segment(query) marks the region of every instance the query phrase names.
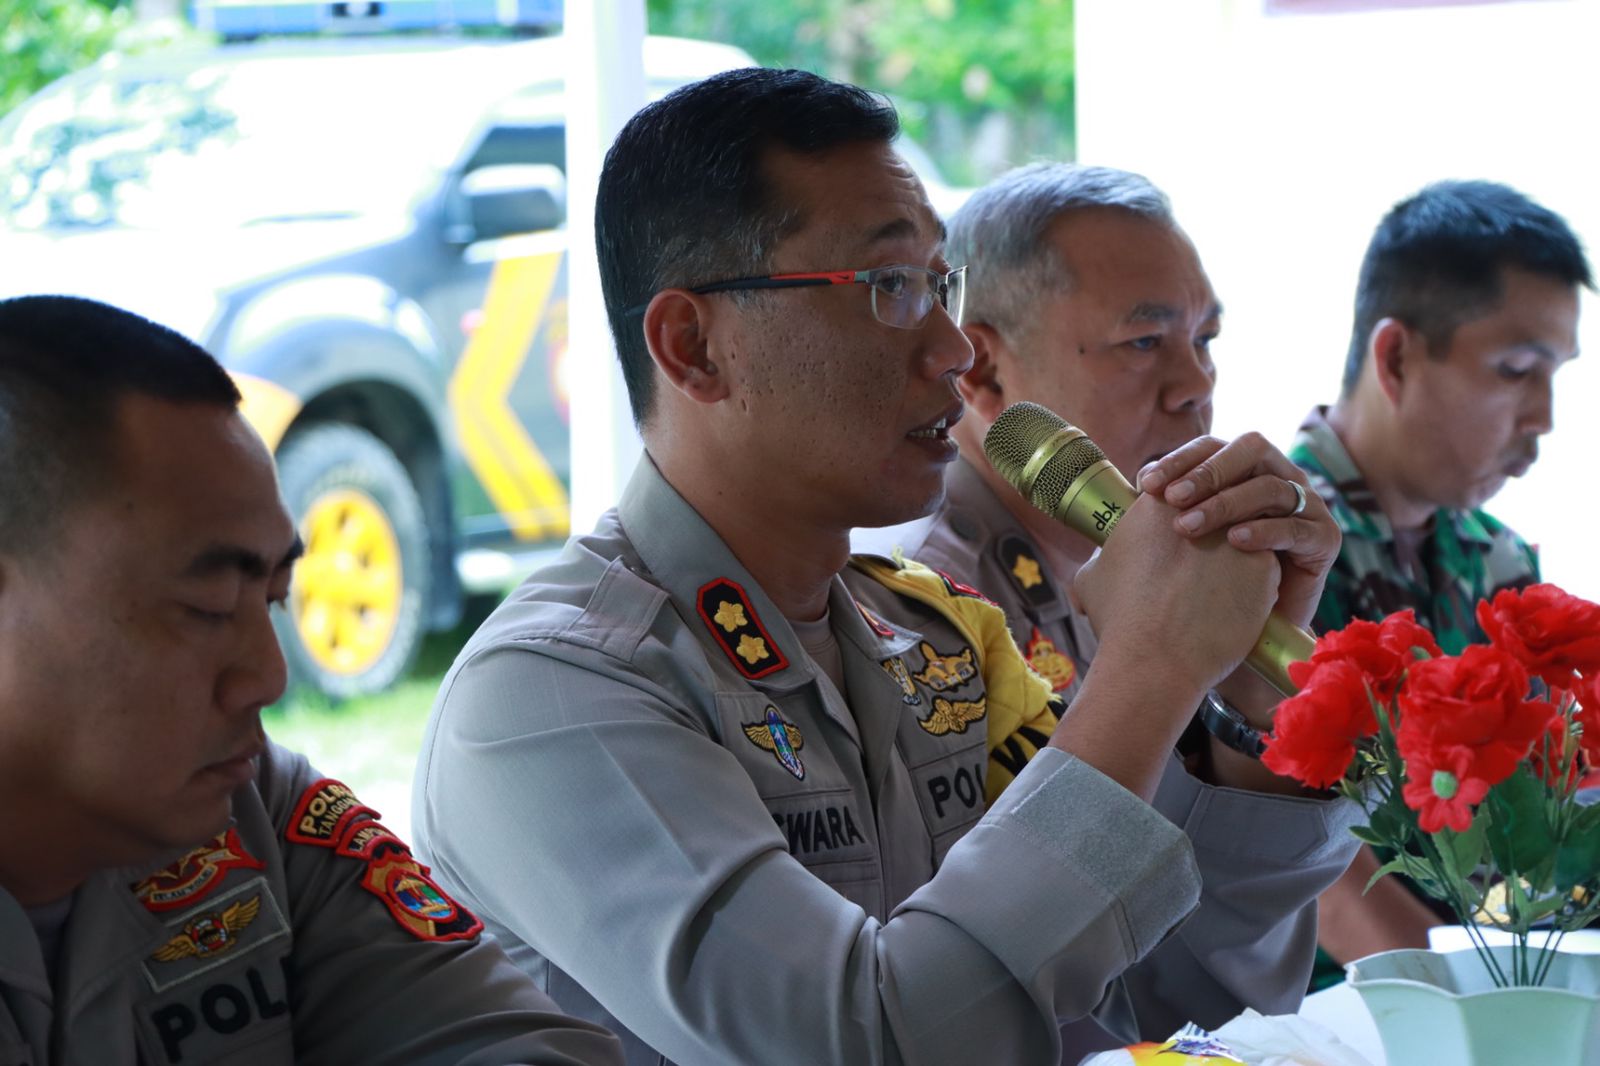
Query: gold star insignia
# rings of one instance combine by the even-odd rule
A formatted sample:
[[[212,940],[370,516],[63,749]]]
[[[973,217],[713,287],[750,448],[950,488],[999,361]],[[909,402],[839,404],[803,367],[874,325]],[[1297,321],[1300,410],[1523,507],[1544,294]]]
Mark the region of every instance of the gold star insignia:
[[[741,637],[737,650],[737,654],[753,667],[760,660],[768,658],[769,653],[762,638],[746,634]]]
[[[1022,585],[1025,591],[1043,583],[1043,580],[1039,564],[1032,558],[1024,554],[1019,554],[1012,571]]]
[[[743,605],[724,600],[720,602],[718,609],[712,620],[729,633],[748,624]]]

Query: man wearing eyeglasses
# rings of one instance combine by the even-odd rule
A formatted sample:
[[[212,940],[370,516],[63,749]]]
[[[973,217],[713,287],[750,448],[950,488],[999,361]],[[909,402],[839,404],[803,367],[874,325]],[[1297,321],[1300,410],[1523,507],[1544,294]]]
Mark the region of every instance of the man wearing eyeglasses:
[[[1203,691],[1241,661],[1274,603],[1280,570],[1274,554],[1192,543],[1175,533],[1173,509],[1148,498],[1130,509],[1115,540],[1078,583],[1103,644],[1068,716],[1017,654],[1000,612],[964,585],[921,567],[850,558],[849,529],[905,521],[937,505],[963,406],[955,388],[973,353],[959,326],[964,277],[943,257],[943,229],[915,176],[889,146],[899,128],[893,109],[873,95],[798,71],[744,70],[713,77],[648,106],[623,130],[605,161],[596,211],[606,305],[647,452],[616,509],[509,597],[464,649],[441,689],[418,765],[414,823],[436,878],[458,891],[506,948],[567,1009],[617,1030],[633,1063],[1057,1063],[1061,1023],[1096,1012],[1122,972],[1149,954],[1195,906],[1200,887],[1189,840],[1150,806],[1167,755]],[[1150,992],[1149,1034],[1181,1017],[1188,987],[1213,981],[1200,961]]]

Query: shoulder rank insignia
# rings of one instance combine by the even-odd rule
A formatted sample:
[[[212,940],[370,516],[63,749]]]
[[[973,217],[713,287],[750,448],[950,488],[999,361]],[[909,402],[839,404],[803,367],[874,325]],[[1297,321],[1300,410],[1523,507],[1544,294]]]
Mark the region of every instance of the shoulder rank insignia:
[[[730,579],[719,578],[701,587],[696,595],[698,612],[712,634],[741,674],[750,680],[758,679],[786,668],[789,664],[760,621],[744,590]]]
[[[881,661],[880,665],[899,687],[901,691],[903,702],[913,706],[920,705],[922,700],[911,680],[910,673],[903,659],[897,656]]]
[[[431,878],[427,869],[405,851],[391,851],[387,856],[370,860],[361,883],[364,887],[382,900],[400,926],[419,939],[434,941],[474,939],[484,927],[479,919],[444,893]]]
[[[349,786],[331,778],[324,778],[308,786],[298,802],[285,832],[286,838],[293,842],[331,848],[336,847],[349,825],[360,817],[377,818],[378,812],[361,804]]]
[[[1024,656],[1032,669],[1050,683],[1053,691],[1060,692],[1070,687],[1076,677],[1076,667],[1072,660],[1060,652],[1050,640],[1035,626],[1024,650]]]
[[[986,713],[986,697],[973,701],[951,701],[937,696],[933,701],[933,711],[927,718],[919,720],[919,725],[931,735],[942,736],[951,733],[961,734],[965,732],[970,724],[982,720]]]
[[[262,869],[265,865],[247,852],[235,827],[230,827],[211,841],[192,850],[169,866],[131,886],[135,896],[149,911],[158,913],[176,909],[196,903],[221,885],[230,869]]]
[[[150,956],[156,962],[173,962],[192,957],[214,956],[227,951],[237,945],[239,934],[255,920],[261,908],[261,898],[259,894],[247,900],[242,899],[220,910],[199,915],[183,925],[177,934]]]
[[[924,670],[914,675],[915,679],[938,693],[960,685],[974,678],[977,672],[972,647],[966,647],[958,654],[945,655],[939,652],[926,640],[920,643],[920,650],[926,661]]]
[[[1027,603],[1038,608],[1058,601],[1055,586],[1039,561],[1039,554],[1032,544],[1020,536],[1013,534],[1002,538],[998,543],[997,550],[1002,566],[1008,577]]]
[[[784,721],[775,706],[768,705],[763,722],[757,723],[742,723],[743,732],[751,742],[763,750],[774,754],[778,762],[797,779],[805,779],[805,769],[797,753],[804,745],[804,738],[798,727]]]

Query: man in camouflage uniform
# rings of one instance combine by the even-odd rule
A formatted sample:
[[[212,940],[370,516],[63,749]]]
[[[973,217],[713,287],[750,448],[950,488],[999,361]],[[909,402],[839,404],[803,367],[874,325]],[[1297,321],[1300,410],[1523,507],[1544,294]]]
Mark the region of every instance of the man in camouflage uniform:
[[[1352,335],[1338,402],[1310,413],[1290,450],[1340,525],[1344,540],[1314,621],[1319,633],[1410,607],[1451,655],[1484,638],[1474,619],[1475,604],[1499,591],[1539,580],[1537,555],[1516,533],[1480,509],[1512,477],[1522,476],[1538,457],[1538,438],[1552,429],[1552,378],[1576,352],[1579,288],[1592,285],[1591,269],[1574,234],[1561,218],[1508,187],[1486,182],[1446,182],[1433,185],[1396,205],[1379,224],[1361,265]],[[1322,897],[1321,938],[1325,951],[1340,964],[1383,949],[1427,946],[1427,927],[1454,920],[1450,911],[1389,877],[1362,894],[1379,861],[1364,847],[1348,873]],[[1338,979],[1336,967],[1319,965],[1319,982]]]
[[[974,585],[1003,606],[1013,636],[1035,670],[1068,697],[1098,653],[1090,621],[1072,608],[1067,590],[1094,544],[1035,509],[991,468],[980,445],[1001,409],[1022,399],[1043,404],[1086,431],[1130,480],[1146,465],[1149,483],[1169,451],[1218,448],[1218,442],[1188,443],[1210,429],[1214,369],[1209,346],[1220,329],[1220,308],[1197,255],[1160,191],[1139,175],[1103,167],[1040,163],[1013,170],[976,192],[951,219],[951,255],[967,263],[972,276],[964,330],[975,345],[975,362],[960,383],[971,412],[955,430],[963,451],[948,477],[946,498],[934,515],[896,529],[858,531],[857,546],[902,553]],[[1270,1014],[1297,1010],[1315,947],[1314,903],[1319,892],[1345,869],[1356,843],[1345,830],[1355,812],[1350,805],[1304,797],[1292,786],[1198,727],[1181,744],[1187,763],[1169,758],[1155,805],[1195,840],[1203,887],[1200,908],[1172,939],[1205,956],[1212,973],[1225,974],[1236,1003]],[[1297,516],[1299,471],[1261,439],[1251,436],[1210,457],[1216,465],[1244,455],[1255,477],[1225,494],[1191,496],[1186,513],[1204,517],[1189,535],[1200,536],[1222,523],[1246,522],[1258,548],[1285,547],[1286,596],[1299,622],[1308,618],[1338,544],[1331,520],[1315,499]],[[1228,700],[1264,728],[1279,697],[1242,675],[1221,686]],[[1097,1036],[1081,1027],[1067,1038],[1087,1047]],[[1216,850],[1200,842],[1227,835],[1230,846]],[[1246,913],[1233,905],[1245,893],[1256,902]]]
[[[1445,654],[1459,654],[1466,645],[1485,639],[1475,619],[1476,604],[1502,589],[1516,589],[1540,581],[1537,551],[1515,532],[1482,509],[1440,507],[1433,514],[1420,541],[1407,530],[1396,530],[1376,503],[1373,492],[1328,420],[1329,409],[1319,406],[1303,422],[1288,455],[1307,473],[1310,484],[1324,500],[1343,535],[1343,544],[1313,621],[1318,634],[1339,629],[1355,619],[1377,620],[1408,607],[1431,630]]]
[[[259,711],[283,692],[285,669],[268,611],[285,598],[299,541],[278,493],[270,454],[238,413],[239,392],[215,360],[178,335],[105,305],[61,297],[27,297],[0,303],[0,807],[0,1064],[8,1066],[392,1064],[616,1064],[618,1043],[600,1028],[566,1017],[480,933],[483,923],[439,889],[430,874],[348,789],[264,738]]]
[[[798,71],[736,70],[675,92],[633,118],[610,150],[598,192],[597,235],[608,314],[647,452],[616,509],[530,579],[483,625],[447,676],[419,758],[414,825],[433,868],[567,1008],[620,1029],[633,1064],[1058,1063],[1061,1024],[1094,1013],[1124,1039],[1166,1036],[1186,1019],[1238,1009],[1234,971],[1171,932],[1200,898],[1195,848],[1230,849],[1240,828],[1214,823],[1191,796],[1197,840],[1151,808],[1171,748],[1206,688],[1240,661],[1277,598],[1279,562],[1271,554],[1197,545],[1175,533],[1172,508],[1149,497],[1130,508],[1113,543],[1077,584],[1103,641],[1067,716],[1055,722],[1049,686],[1025,668],[997,610],[962,583],[919,567],[850,557],[849,529],[910,520],[938,503],[962,406],[954,384],[972,358],[959,324],[963,276],[944,260],[942,227],[915,176],[890,147],[898,119],[881,99]],[[1247,925],[1258,898],[1242,891],[1213,921]],[[1329,849],[1317,825],[1294,828],[1308,854]]]

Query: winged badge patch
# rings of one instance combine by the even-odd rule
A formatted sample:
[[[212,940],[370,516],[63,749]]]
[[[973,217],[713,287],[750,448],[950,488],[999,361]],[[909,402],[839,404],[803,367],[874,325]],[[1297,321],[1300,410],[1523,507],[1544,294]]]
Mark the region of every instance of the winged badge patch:
[[[920,726],[931,735],[942,736],[950,733],[963,734],[970,724],[982,720],[986,714],[986,697],[973,701],[952,701],[937,696],[933,701],[933,711],[927,718],[919,720]]]
[[[759,723],[742,723],[743,732],[751,742],[763,750],[774,754],[778,762],[797,779],[804,779],[805,769],[797,753],[804,745],[804,738],[798,727],[783,720],[775,707],[768,705],[764,721]]]
[[[261,898],[259,894],[247,900],[240,900],[220,910],[201,915],[186,923],[177,934],[150,956],[156,962],[176,962],[187,958],[215,956],[231,949],[238,943],[239,934],[255,920],[261,908]]]

